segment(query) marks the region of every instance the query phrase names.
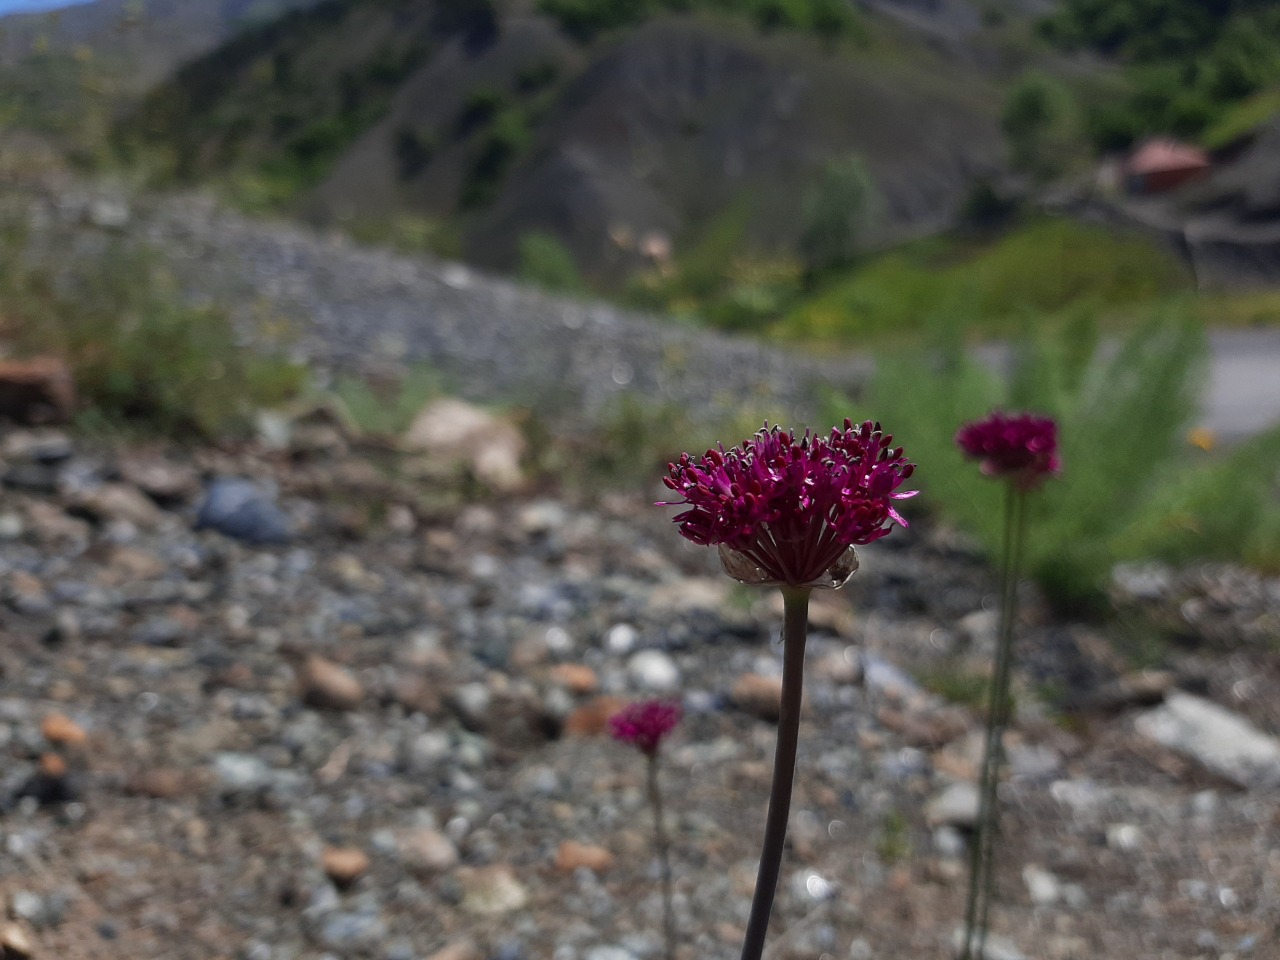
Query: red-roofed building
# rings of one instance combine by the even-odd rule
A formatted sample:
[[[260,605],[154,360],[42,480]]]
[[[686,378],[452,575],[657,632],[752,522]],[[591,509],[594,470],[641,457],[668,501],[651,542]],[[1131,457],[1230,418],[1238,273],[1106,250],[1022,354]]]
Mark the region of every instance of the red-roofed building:
[[[1199,148],[1167,138],[1147,140],[1131,154],[1124,165],[1125,179],[1130,193],[1154,194],[1171,190],[1208,172],[1212,165],[1207,154]]]

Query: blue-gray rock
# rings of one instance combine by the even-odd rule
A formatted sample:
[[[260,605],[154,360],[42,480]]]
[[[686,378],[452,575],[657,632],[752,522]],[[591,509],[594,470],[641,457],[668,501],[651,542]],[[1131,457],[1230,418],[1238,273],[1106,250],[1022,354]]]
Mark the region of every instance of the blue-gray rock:
[[[329,914],[322,923],[319,932],[319,939],[324,947],[337,951],[368,950],[386,938],[388,928],[378,915],[373,913],[340,911]]]
[[[288,543],[292,536],[292,528],[287,516],[271,496],[258,485],[248,480],[237,478],[217,478],[207,486],[205,498],[199,509],[196,521],[196,529],[212,529],[247,543],[263,545]]]

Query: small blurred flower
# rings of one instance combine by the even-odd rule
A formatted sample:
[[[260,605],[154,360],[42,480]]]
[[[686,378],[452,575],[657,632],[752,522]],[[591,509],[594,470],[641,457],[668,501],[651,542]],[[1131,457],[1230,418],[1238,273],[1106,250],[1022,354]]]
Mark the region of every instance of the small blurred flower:
[[[649,756],[655,756],[662,740],[675,728],[682,718],[682,707],[676,701],[649,700],[631,704],[610,718],[609,722],[613,738],[621,742],[633,744],[643,753]]]
[[[742,582],[778,584],[791,587],[840,587],[856,568],[857,561],[851,547],[872,542],[888,534],[894,522],[907,525],[892,503],[916,493],[895,491],[915,470],[878,424],[868,421],[856,427],[846,418],[843,429],[833,428],[829,439],[807,433],[798,441],[793,432],[767,426],[737,447],[712,449],[699,459],[684,453],[663,482],[684,499],[659,505],[686,505],[691,508],[673,518],[683,536],[699,545],[719,545],[726,572]]]
[[[1210,429],[1203,426],[1198,426],[1188,431],[1187,442],[1192,446],[1206,452],[1211,452],[1217,447],[1217,435]]]
[[[1049,476],[1059,474],[1061,465],[1058,453],[1056,420],[1027,413],[1013,414],[994,412],[985,419],[964,425],[956,435],[956,442],[968,458],[980,460],[982,472],[992,477],[1012,479],[1020,489],[1031,489]]]

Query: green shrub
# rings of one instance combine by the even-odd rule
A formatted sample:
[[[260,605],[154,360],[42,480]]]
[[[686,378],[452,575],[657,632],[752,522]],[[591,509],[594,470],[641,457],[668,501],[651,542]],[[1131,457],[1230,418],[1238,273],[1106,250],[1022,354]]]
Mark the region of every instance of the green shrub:
[[[1022,345],[1011,381],[1006,383],[954,344],[923,360],[916,354],[881,359],[867,403],[903,441],[920,466],[917,479],[926,504],[957,525],[976,534],[995,555],[999,545],[1002,489],[962,458],[953,441],[957,427],[998,407],[1036,410],[1059,418],[1063,473],[1034,498],[1028,567],[1056,606],[1079,613],[1099,610],[1112,564],[1133,555],[1138,543],[1173,559],[1185,557],[1152,533],[1142,539],[1125,531],[1163,530],[1169,503],[1188,497],[1183,433],[1193,413],[1207,350],[1202,329],[1187,313],[1150,320],[1111,351],[1099,348],[1093,317],[1083,310],[1065,332]],[[1263,497],[1245,484],[1235,485],[1245,502],[1237,506],[1257,522],[1269,515]],[[1225,548],[1243,556],[1243,542]]]
[[[1040,72],[1029,72],[1022,77],[1009,93],[1001,119],[1001,126],[1010,147],[1010,156],[1013,166],[1043,179],[1049,179],[1061,173],[1071,153],[1071,146],[1076,140],[1073,103],[1067,88]]]
[[[1189,463],[1154,493],[1149,504],[1113,535],[1113,551],[1121,557],[1136,558],[1154,556],[1180,563],[1203,559],[1242,560],[1270,571],[1280,571],[1280,428],[1253,438],[1221,459],[1187,456]]]
[[[810,276],[816,276],[851,264],[857,255],[873,216],[875,185],[863,160],[857,156],[848,156],[828,163],[817,181],[806,193],[803,205],[801,234],[799,240],[800,255]]]
[[[828,40],[861,33],[860,21],[852,5],[844,0],[753,0],[743,3],[732,0],[538,0],[538,10],[556,20],[565,33],[582,43],[589,42],[601,33],[638,24],[663,12],[706,11],[748,19],[760,29],[811,33]]]
[[[532,138],[527,119],[523,111],[517,108],[508,108],[499,113],[475,153],[461,188],[460,203],[464,209],[486,205],[495,198],[508,171],[517,158],[528,148]]]
[[[246,429],[255,408],[277,404],[299,393],[306,379],[305,368],[239,348],[229,316],[215,306],[186,304],[173,279],[148,255],[116,244],[96,262],[75,261],[57,274],[24,265],[17,242],[5,248],[0,297],[4,312],[14,318],[16,346],[24,353],[52,353],[68,360],[82,398],[99,421],[158,432],[178,438],[195,436],[214,437]]]
[[[1175,256],[1143,238],[1064,220],[1044,219],[1028,222],[991,240],[978,240],[963,235],[918,242],[880,256],[836,278],[796,305],[770,332],[779,339],[833,341],[859,346],[887,338],[906,339],[924,332],[931,323],[964,326],[975,336],[1016,336],[1034,316],[1038,324],[1084,302],[1115,313],[1189,287],[1188,273]]]
[[[555,235],[542,232],[532,232],[521,236],[519,243],[519,276],[523,280],[552,291],[567,292],[581,292],[585,286],[572,253]]]
[[[492,121],[506,105],[506,96],[500,92],[485,87],[471,92],[467,97],[454,123],[456,132],[459,137],[464,137],[474,130]]]
[[[379,380],[351,375],[342,375],[335,380],[331,391],[341,402],[363,432],[376,435],[396,436],[404,432],[427,403],[447,393],[445,379],[435,370],[425,365],[417,364],[409,367],[401,376]]]
[[[351,221],[346,226],[347,232],[358,242],[374,245],[388,246],[409,253],[425,253],[448,259],[460,259],[462,252],[461,238],[456,223],[429,217],[401,213],[383,217],[371,216]]]

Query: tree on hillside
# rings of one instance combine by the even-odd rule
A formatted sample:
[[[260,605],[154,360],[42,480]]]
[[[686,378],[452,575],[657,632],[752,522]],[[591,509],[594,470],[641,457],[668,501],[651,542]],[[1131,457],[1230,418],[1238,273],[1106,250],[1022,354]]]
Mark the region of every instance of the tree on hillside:
[[[1064,149],[1068,148],[1071,105],[1069,92],[1044,74],[1032,72],[1023,76],[1009,94],[1001,120],[1001,126],[1009,145],[1012,166],[1046,180],[1061,172]]]
[[[856,154],[830,161],[820,177],[807,191],[802,208],[802,226],[799,247],[807,281],[811,283],[820,275],[850,264],[855,260],[872,217],[875,198],[875,185],[864,161]]]

